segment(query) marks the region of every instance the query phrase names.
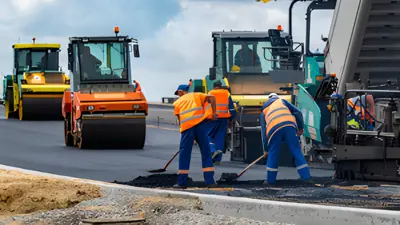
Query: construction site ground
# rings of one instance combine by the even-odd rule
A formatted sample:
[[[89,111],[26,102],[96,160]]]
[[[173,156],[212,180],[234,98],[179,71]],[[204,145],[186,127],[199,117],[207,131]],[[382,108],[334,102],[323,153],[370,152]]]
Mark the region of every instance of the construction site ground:
[[[92,184],[88,184],[80,182],[30,174],[6,170],[0,170],[0,224],[8,224],[12,225],[27,224],[35,224],[48,225],[52,224],[67,225],[77,225],[86,219],[113,219],[117,220],[130,218],[145,219],[144,224],[155,225],[174,224],[178,225],[193,224],[214,224],[216,219],[222,222],[218,224],[242,224],[277,225],[282,223],[272,223],[264,221],[256,221],[248,219],[223,216],[215,214],[203,213],[200,199],[194,199],[154,196],[137,195],[134,191],[115,188],[107,188]]]
[[[144,150],[121,150],[115,149],[87,150],[65,147],[63,135],[63,121],[28,121],[4,120],[4,109],[0,105],[0,164],[38,171],[73,177],[145,187],[169,189],[176,183],[176,172],[178,168],[177,157],[164,174],[149,174],[148,170],[161,168],[179,148],[179,135],[170,109],[151,107],[148,122],[146,145]],[[310,203],[368,208],[397,210],[400,203],[399,198],[399,187],[394,184],[386,184],[370,183],[368,187],[362,183],[332,181],[333,171],[311,168],[311,174],[314,178],[314,184],[306,184],[298,180],[298,175],[295,168],[279,168],[278,178],[280,182],[275,186],[263,186],[262,183],[266,176],[265,166],[256,165],[248,171],[235,184],[220,183],[220,188],[208,190],[202,187],[203,173],[202,175],[200,153],[198,147],[194,147],[191,161],[190,176],[194,181],[191,188],[184,191],[251,198]],[[117,207],[116,211],[121,210],[118,216],[128,215],[125,209],[131,203],[132,199],[141,198],[133,193],[128,194],[102,189],[102,193],[106,193],[103,197],[81,203],[72,208],[54,212],[59,217],[72,214],[80,218],[90,216],[103,215],[105,205],[114,204],[108,197],[118,199],[113,202],[130,202]],[[247,165],[242,163],[229,162],[229,154],[225,154],[221,165],[216,166],[216,181],[220,178],[222,173],[238,173]],[[195,219],[198,215],[196,210],[190,212],[183,210]],[[33,214],[31,218],[46,217],[46,213]],[[175,209],[171,209],[177,219],[182,211]],[[205,220],[209,219],[211,225],[215,216],[203,215]],[[83,206],[90,206],[90,210],[80,211]],[[174,222],[161,224],[180,224],[180,222]],[[132,214],[141,212],[127,210]],[[125,197],[130,200],[120,200]]]

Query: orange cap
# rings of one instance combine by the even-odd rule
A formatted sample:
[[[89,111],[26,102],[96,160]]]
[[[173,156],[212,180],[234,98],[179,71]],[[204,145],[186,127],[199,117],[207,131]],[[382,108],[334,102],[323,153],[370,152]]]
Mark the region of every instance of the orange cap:
[[[336,77],[336,73],[331,73],[333,74],[330,74],[331,77]]]
[[[280,25],[278,25],[277,28],[279,31],[282,31],[282,26]]]

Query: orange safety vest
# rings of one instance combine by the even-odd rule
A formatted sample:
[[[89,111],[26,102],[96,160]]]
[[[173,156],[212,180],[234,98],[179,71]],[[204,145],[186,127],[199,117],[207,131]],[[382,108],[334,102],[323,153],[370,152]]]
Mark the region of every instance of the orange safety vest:
[[[230,112],[229,111],[229,93],[227,90],[221,89],[217,89],[219,90],[211,90],[209,93],[209,94],[214,96],[216,100],[216,113],[218,114],[218,118],[230,118],[231,116]],[[205,106],[205,107],[208,111],[210,107],[211,109],[211,104],[207,102]],[[210,113],[210,115],[206,118],[208,119],[212,119],[212,113]]]
[[[361,107],[360,101],[361,101],[359,96],[356,97],[348,99],[347,103],[348,105],[349,110],[352,110],[350,109],[354,108],[353,112],[357,117],[360,113],[361,114],[360,119],[363,120],[365,120],[363,119],[369,120],[372,124],[373,120],[369,115],[370,114],[366,114],[365,109],[364,107]],[[364,97],[363,105],[366,106],[367,99],[368,98]],[[357,102],[355,105],[354,103],[357,101]]]
[[[203,121],[208,115],[204,109],[204,102],[202,102],[201,95],[205,95],[202,93],[198,93],[194,92],[190,93],[184,95],[177,100],[173,103],[175,110],[175,115],[179,115],[180,121],[180,131],[181,133],[197,125]]]
[[[141,91],[141,87],[139,83],[137,82],[134,83],[138,86],[136,86],[136,91]]]
[[[284,127],[291,126],[293,126],[295,129],[297,125],[295,117],[292,115],[290,111],[283,102],[282,99],[277,99],[267,107],[263,110],[264,116],[265,116],[266,128],[266,136],[268,139],[268,143],[269,143],[273,135],[279,130]]]

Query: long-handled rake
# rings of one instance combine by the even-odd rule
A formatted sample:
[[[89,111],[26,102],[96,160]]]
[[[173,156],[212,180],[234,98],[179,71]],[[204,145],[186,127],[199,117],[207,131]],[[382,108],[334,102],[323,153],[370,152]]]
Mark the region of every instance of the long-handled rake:
[[[167,168],[170,164],[175,158],[178,155],[180,151],[179,149],[173,156],[165,165],[163,168],[153,170],[149,170],[148,172],[153,173],[160,173],[165,172]],[[213,156],[213,160],[217,155],[217,154]]]

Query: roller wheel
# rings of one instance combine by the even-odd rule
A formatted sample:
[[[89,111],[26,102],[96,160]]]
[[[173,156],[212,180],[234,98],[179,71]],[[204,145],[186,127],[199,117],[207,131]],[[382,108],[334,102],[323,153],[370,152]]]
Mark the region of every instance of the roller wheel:
[[[134,143],[133,146],[134,149],[144,149],[146,137],[146,127],[144,127],[143,132],[137,135],[138,138],[137,142]]]
[[[71,133],[71,129],[69,117],[68,115],[67,119],[64,120],[64,131],[65,145],[70,147],[74,146],[74,138],[72,134]]]

